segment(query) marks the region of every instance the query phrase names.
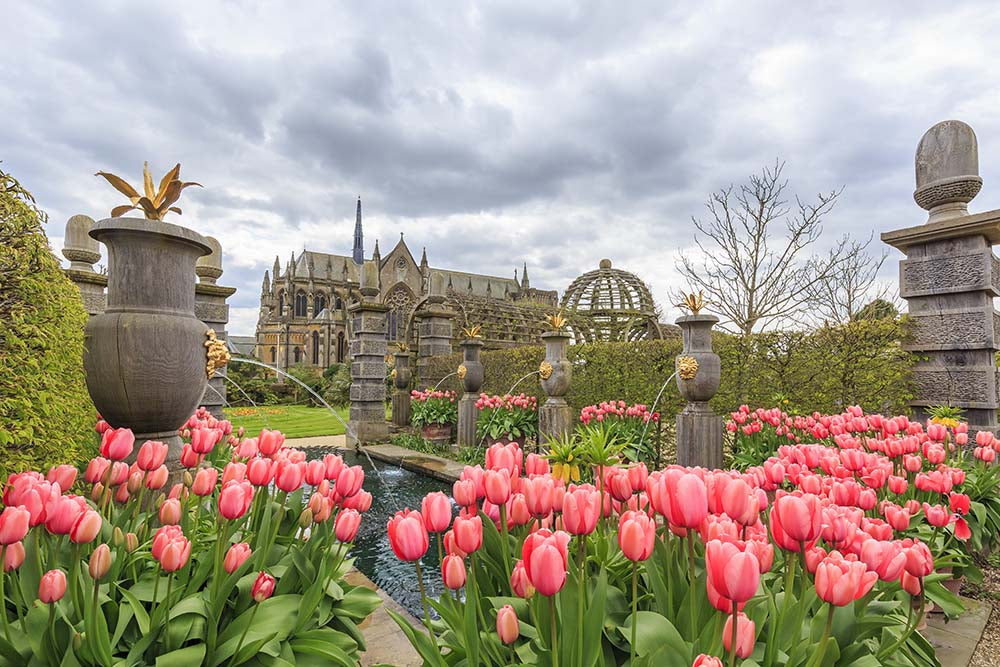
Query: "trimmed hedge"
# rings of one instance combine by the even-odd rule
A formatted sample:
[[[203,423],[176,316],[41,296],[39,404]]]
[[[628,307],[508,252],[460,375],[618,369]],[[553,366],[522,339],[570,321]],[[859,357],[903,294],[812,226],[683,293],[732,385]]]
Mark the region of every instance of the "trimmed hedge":
[[[95,411],[86,389],[82,361],[85,322],[87,318],[78,290],[65,275],[50,248],[42,227],[46,215],[36,208],[30,194],[8,175],[0,171],[0,475],[27,469],[45,469],[52,464],[81,462],[95,451],[94,419]]]
[[[909,371],[915,358],[899,346],[905,334],[905,321],[895,319],[858,321],[801,332],[769,332],[740,337],[716,332],[713,347],[722,359],[722,384],[711,405],[719,414],[735,410],[738,405],[780,405],[789,412],[838,411],[855,403],[871,411],[893,414],[906,411],[906,403],[911,397]],[[575,369],[567,401],[576,409],[611,398],[651,405],[666,380],[674,371],[674,358],[681,353],[681,342],[678,338],[627,343],[600,343],[570,346],[567,354]],[[544,347],[532,346],[482,353],[485,372],[484,392],[502,394],[512,389],[545,399],[536,375],[523,378],[537,369],[544,356]],[[657,408],[668,422],[684,407],[674,382],[664,390]],[[431,359],[430,372],[440,377],[455,370],[461,362],[460,353]],[[460,383],[454,376],[440,386],[460,391]]]

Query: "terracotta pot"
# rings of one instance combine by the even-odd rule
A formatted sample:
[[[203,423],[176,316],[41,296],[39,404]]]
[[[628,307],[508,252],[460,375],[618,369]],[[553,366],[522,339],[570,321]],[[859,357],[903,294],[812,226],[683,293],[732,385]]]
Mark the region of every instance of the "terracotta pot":
[[[169,441],[172,456],[179,456],[178,430],[198,406],[207,384],[205,340],[208,327],[195,317],[195,265],[198,258],[212,252],[206,239],[192,230],[172,224],[136,218],[111,218],[96,223],[89,234],[108,249],[108,282],[106,311],[87,320],[83,361],[89,393],[101,416],[112,426],[132,428],[138,440],[155,438]]]
[[[452,424],[430,424],[421,427],[421,435],[426,440],[437,443],[446,443],[451,440]]]

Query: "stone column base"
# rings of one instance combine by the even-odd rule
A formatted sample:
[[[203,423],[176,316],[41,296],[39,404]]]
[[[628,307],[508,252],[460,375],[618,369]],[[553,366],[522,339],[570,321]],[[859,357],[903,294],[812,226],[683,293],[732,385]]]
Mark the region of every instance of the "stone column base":
[[[539,409],[539,430],[538,443],[540,447],[544,445],[546,436],[553,438],[561,438],[569,435],[574,427],[574,411],[562,397],[549,397]]]
[[[699,466],[709,469],[721,468],[724,421],[722,417],[712,413],[707,403],[691,403],[678,415],[676,420],[677,460],[679,465],[691,467]]]
[[[460,399],[458,407],[458,420],[457,443],[459,447],[472,446],[476,445],[476,428],[479,411],[475,405],[477,398],[467,394]]]
[[[368,444],[376,442],[384,441],[388,438],[389,430],[389,424],[383,419],[380,421],[357,421],[353,419],[349,420],[348,425],[348,432],[346,435],[346,441],[348,446],[357,447],[363,444]]]
[[[411,416],[411,399],[408,391],[402,390],[398,390],[393,394],[392,401],[392,425],[398,428],[404,428],[410,426]]]

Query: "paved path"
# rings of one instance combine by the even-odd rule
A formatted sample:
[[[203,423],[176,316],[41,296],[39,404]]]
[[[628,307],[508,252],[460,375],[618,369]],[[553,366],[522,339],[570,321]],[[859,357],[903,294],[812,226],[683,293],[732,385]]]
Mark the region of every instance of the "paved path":
[[[992,607],[979,601],[962,597],[962,602],[967,611],[958,619],[945,623],[943,615],[930,614],[927,628],[921,631],[934,648],[942,667],[967,667],[970,662],[989,619]]]
[[[351,570],[345,577],[346,581],[353,585],[363,585],[375,591],[384,603],[367,619],[359,626],[365,639],[367,650],[362,654],[360,663],[362,667],[386,664],[398,667],[421,667],[422,661],[414,648],[395,622],[386,612],[388,608],[408,619],[413,627],[422,628],[421,624],[358,570]]]
[[[283,443],[287,446],[299,449],[304,449],[312,447],[323,447],[327,446],[342,447],[346,447],[346,437],[343,433],[339,435],[321,436],[297,438],[287,438]]]

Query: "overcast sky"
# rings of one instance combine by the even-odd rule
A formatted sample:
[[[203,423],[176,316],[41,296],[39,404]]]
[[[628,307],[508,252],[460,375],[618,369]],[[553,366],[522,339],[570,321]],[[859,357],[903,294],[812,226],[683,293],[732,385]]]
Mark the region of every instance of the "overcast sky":
[[[674,259],[694,242],[691,216],[702,216],[707,195],[781,158],[792,192],[807,197],[844,186],[844,195],[826,222],[828,239],[846,231],[858,236],[921,223],[927,216],[912,202],[914,149],[923,132],[937,121],[956,117],[972,125],[978,136],[984,189],[970,209],[1000,208],[1000,72],[997,67],[1000,3],[744,2],[614,2],[428,3],[367,1],[354,3],[160,2],[5,2],[0,30],[0,159],[51,215],[48,231],[54,249],[61,250],[65,220],[76,212],[103,218],[121,198],[93,172],[105,169],[140,183],[142,160],[150,160],[156,178],[179,160],[183,177],[206,187],[186,190],[176,222],[217,237],[225,250],[222,284],[235,286],[229,332],[253,334],[263,272],[275,259],[304,249],[350,254],[356,195],[364,201],[366,254],[377,237],[386,253],[402,231],[415,255],[425,245],[432,266],[509,276],[526,260],[533,286],[559,290],[605,257],[643,277],[670,319],[669,290],[681,286]],[[897,254],[883,272],[895,277]]]

